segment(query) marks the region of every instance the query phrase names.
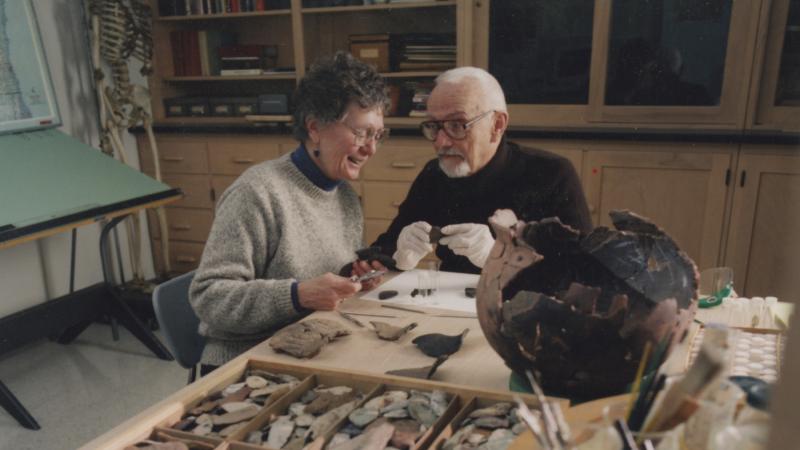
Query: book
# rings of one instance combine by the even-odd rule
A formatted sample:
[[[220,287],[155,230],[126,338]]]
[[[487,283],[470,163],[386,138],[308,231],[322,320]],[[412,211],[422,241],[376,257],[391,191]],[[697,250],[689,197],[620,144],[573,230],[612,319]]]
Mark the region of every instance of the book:
[[[236,35],[235,33],[218,30],[201,30],[198,34],[200,58],[202,75],[209,76],[219,75],[221,66],[221,61],[218,52],[221,47],[234,45],[236,41]]]
[[[252,69],[223,69],[219,72],[221,76],[236,76],[257,75],[261,75],[263,70],[254,68]]]

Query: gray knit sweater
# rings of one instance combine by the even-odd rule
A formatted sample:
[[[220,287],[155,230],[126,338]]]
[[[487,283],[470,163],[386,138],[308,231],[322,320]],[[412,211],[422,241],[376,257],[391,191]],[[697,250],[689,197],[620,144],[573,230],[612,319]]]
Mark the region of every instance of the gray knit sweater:
[[[264,162],[249,169],[228,188],[219,200],[213,225],[204,250],[201,263],[190,286],[190,301],[201,321],[199,332],[208,338],[201,363],[217,365],[223,364],[266,338],[282,327],[303,317],[304,313],[294,307],[291,297],[291,287],[294,281],[302,281],[329,272],[337,273],[344,264],[355,259],[355,250],[362,246],[362,212],[357,195],[346,182],[331,191],[325,191],[313,183],[297,168],[288,154],[278,159]]]

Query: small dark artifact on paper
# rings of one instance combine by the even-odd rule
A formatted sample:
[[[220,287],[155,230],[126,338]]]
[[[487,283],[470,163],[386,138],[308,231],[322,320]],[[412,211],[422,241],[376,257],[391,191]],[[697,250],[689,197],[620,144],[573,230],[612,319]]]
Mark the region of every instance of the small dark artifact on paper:
[[[431,379],[437,370],[449,357],[449,355],[442,355],[437,358],[433,365],[415,368],[391,370],[386,372],[386,374],[416,378],[425,379]]]
[[[380,300],[384,300],[392,298],[398,295],[398,291],[394,290],[383,290],[385,291],[381,291],[378,293],[378,297]]]
[[[697,307],[698,272],[694,263],[663,230],[647,219],[627,211],[611,211],[610,216],[615,229],[600,226],[585,234],[561,223],[557,217],[527,223],[520,221],[510,210],[498,210],[489,221],[498,238],[480,277],[477,294],[477,311],[482,330],[490,344],[512,370],[519,374],[531,369],[547,394],[592,399],[622,393],[635,376],[646,342],[654,346],[669,339],[669,349],[684,339]]]
[[[444,235],[442,232],[440,227],[436,226],[432,226],[432,227],[429,233],[429,242],[432,244],[436,244],[438,243],[440,239],[444,237]]]
[[[380,339],[392,341],[397,340],[408,332],[416,327],[417,323],[413,322],[404,327],[398,327],[384,322],[374,321],[370,321],[375,330],[377,335]]]
[[[477,288],[470,287],[466,287],[464,290],[465,296],[469,297],[470,298],[476,298]]]
[[[453,336],[437,333],[433,333],[419,336],[412,341],[425,354],[432,357],[437,358],[444,355],[451,355],[457,352],[460,348],[464,338],[470,329],[466,328],[458,335]]]
[[[349,335],[350,331],[334,321],[322,319],[309,319],[304,321],[288,325],[276,333],[269,341],[270,346],[276,351],[285,353],[298,358],[309,358],[315,356],[325,344],[332,341],[338,337]]]
[[[415,296],[420,294],[419,289],[416,289],[416,288],[412,290],[410,294],[411,297],[415,297]]]

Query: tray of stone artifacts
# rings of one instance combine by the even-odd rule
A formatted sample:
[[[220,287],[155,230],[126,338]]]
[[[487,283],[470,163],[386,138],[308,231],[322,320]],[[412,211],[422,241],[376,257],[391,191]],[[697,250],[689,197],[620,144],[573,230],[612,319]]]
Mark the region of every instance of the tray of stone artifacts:
[[[732,376],[752,376],[771,383],[776,381],[781,367],[785,349],[786,335],[778,330],[755,328],[735,328],[731,327],[728,337],[728,374]],[[685,365],[687,369],[692,365],[701,347],[706,329],[702,326],[697,328],[692,337]]]
[[[377,448],[393,447],[403,450],[441,449],[444,442],[467,423],[472,412],[500,403],[512,405],[514,393],[488,390],[428,380],[282,363],[253,358],[235,368],[224,366],[178,393],[189,391],[190,395],[181,396],[183,404],[180,410],[166,414],[153,413],[152,427],[146,429],[145,419],[130,422],[146,431],[125,434],[125,443],[121,438],[113,448],[140,449],[159,449],[151,442],[176,441],[186,444],[189,448],[227,450],[349,450],[362,447],[366,440],[385,440],[386,444]],[[539,403],[534,395],[521,394],[520,398],[534,410]],[[550,398],[566,410],[568,406],[567,400]],[[488,429],[481,429],[487,440],[491,434]],[[504,419],[510,422],[517,418],[509,418],[510,408]],[[206,388],[196,389],[200,383]]]

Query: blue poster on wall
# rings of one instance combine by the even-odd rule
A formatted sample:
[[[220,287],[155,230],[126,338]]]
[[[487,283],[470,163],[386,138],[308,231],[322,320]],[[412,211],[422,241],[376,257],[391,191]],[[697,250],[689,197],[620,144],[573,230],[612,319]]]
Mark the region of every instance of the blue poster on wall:
[[[0,0],[0,134],[4,133],[52,127],[61,124],[44,53],[42,48],[31,0]]]

